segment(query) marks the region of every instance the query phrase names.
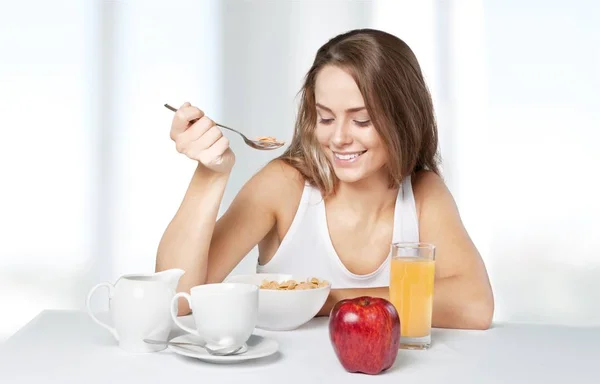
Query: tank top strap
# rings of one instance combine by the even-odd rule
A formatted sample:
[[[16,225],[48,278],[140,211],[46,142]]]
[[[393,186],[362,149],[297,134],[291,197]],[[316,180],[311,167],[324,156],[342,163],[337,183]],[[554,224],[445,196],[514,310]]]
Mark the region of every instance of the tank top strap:
[[[399,189],[398,195],[395,208],[393,238],[393,242],[419,242],[419,229],[418,220],[414,195],[412,187],[412,182],[410,174],[403,180]]]
[[[303,227],[302,224],[305,216],[310,205],[313,205],[314,195],[314,188],[307,182],[305,182],[303,190],[300,201],[298,207],[291,224],[279,247],[280,249],[287,246],[293,239],[297,231],[303,231]]]

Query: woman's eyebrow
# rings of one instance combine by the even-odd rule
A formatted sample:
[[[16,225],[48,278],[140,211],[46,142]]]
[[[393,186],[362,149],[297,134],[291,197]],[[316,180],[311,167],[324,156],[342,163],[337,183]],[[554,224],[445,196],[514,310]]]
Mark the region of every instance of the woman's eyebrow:
[[[365,106],[361,106],[359,107],[347,108],[345,112],[349,112],[349,113],[361,111],[367,108]],[[322,109],[331,113],[333,113],[333,111],[329,108],[321,104],[317,103],[316,102],[316,107]]]

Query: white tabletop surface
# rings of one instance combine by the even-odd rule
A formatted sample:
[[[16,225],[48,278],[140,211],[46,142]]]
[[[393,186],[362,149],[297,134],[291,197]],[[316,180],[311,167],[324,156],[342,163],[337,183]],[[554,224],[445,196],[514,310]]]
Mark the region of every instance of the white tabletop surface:
[[[108,332],[91,321],[86,312],[46,310],[42,312],[14,335],[0,345],[0,383],[192,383],[283,383],[315,383],[328,382],[349,384],[359,382],[412,383],[600,383],[600,327],[586,328],[523,324],[496,324],[488,331],[468,331],[433,329],[433,347],[426,351],[414,351],[400,350],[394,366],[389,370],[377,376],[347,373],[339,363],[329,341],[326,318],[317,318],[297,330],[285,332],[268,332],[257,329],[255,333],[278,341],[280,349],[277,354],[258,360],[232,365],[217,365],[178,355],[169,350],[145,354],[132,354],[121,350]]]

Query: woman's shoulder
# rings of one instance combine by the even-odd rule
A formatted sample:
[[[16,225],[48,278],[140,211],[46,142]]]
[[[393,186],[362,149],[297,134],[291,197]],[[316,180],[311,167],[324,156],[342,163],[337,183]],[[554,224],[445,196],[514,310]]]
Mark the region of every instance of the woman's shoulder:
[[[453,200],[451,194],[442,177],[436,173],[428,170],[422,170],[413,174],[411,178],[412,187],[416,206],[418,213],[422,212],[422,208],[426,205],[428,206],[432,204],[446,203],[450,200]]]
[[[261,195],[273,205],[284,207],[295,204],[300,200],[305,184],[305,179],[301,173],[295,168],[281,159],[276,159],[271,161],[256,173],[249,182],[252,193]]]
[[[301,173],[294,167],[283,160],[279,159],[276,159],[271,161],[260,170],[258,174],[262,174],[262,178],[263,182],[271,184],[274,187],[280,187],[290,192],[302,190],[305,184],[305,179]]]
[[[271,161],[257,173],[256,177],[260,178],[260,185],[257,189],[257,193],[265,193],[262,202],[263,206],[274,214],[276,223],[275,233],[278,239],[274,240],[268,236],[261,242],[260,247],[266,247],[267,250],[274,243],[278,244],[284,238],[290,227],[300,205],[306,183],[304,176],[295,167],[280,159],[276,159]],[[268,254],[271,251],[263,251]]]

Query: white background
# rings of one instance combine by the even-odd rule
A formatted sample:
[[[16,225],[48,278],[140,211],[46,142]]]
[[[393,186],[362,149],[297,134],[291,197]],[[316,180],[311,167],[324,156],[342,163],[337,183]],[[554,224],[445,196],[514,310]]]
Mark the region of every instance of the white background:
[[[5,339],[44,308],[82,308],[88,289],[99,281],[113,281],[122,274],[153,271],[157,242],[180,202],[195,165],[176,152],[168,134],[172,113],[162,106],[166,101],[176,106],[187,100],[202,107],[213,119],[254,135],[269,134],[290,141],[295,113],[297,92],[318,48],[335,35],[360,26],[384,29],[404,39],[418,55],[432,92],[438,116],[445,177],[459,205],[466,226],[481,251],[490,273],[496,298],[495,321],[505,320],[583,325],[600,323],[600,208],[596,178],[600,163],[596,150],[600,138],[597,108],[600,100],[600,26],[594,22],[600,6],[592,1],[493,0],[313,1],[36,1],[1,1],[0,36],[0,340]],[[279,152],[263,153],[246,148],[238,137],[230,136],[238,161],[224,198],[222,211],[249,177]],[[235,271],[252,271],[256,259],[253,251]]]

